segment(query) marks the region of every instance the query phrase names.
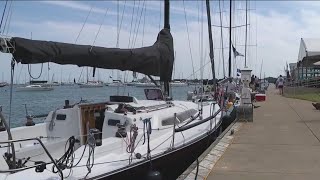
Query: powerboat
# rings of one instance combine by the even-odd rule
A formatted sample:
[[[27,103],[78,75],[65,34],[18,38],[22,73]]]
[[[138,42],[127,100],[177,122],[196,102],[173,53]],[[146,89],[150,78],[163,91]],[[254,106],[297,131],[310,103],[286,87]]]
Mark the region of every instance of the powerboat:
[[[34,85],[27,85],[29,86],[21,87],[17,87],[16,91],[50,91],[54,89],[54,88],[50,86]]]
[[[157,86],[153,83],[149,82],[137,82],[133,85],[136,87],[144,87],[142,88],[149,87],[155,87]]]
[[[7,86],[9,84],[5,82],[0,82],[0,88],[3,87]]]
[[[79,87],[82,88],[99,88],[103,87],[103,83],[96,81],[89,81],[86,83],[79,83]]]
[[[188,86],[188,84],[180,81],[174,81],[169,84],[173,87],[183,87]]]
[[[113,82],[111,83],[106,84],[106,86],[115,87],[121,86],[125,86],[125,84],[120,81],[122,80],[113,80]]]

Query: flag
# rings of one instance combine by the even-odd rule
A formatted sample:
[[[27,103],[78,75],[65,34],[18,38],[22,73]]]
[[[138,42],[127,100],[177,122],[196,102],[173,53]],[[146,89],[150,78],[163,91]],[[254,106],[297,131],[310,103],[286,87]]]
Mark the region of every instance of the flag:
[[[240,56],[244,57],[244,55],[238,52],[234,46],[233,45],[232,43],[232,48],[234,55],[234,57]]]

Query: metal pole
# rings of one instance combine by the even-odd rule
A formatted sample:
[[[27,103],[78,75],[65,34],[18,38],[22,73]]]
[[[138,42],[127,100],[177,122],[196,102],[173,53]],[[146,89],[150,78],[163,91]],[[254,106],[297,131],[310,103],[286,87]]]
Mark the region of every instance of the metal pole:
[[[175,130],[177,117],[176,113],[174,113],[174,117],[173,128],[172,143],[172,147],[171,147],[173,150],[174,146],[175,134]]]
[[[8,135],[8,141],[13,140],[12,137],[12,136],[9,124],[7,122],[4,117],[2,113],[2,107],[0,107],[0,118],[2,121],[4,125]],[[8,146],[11,147],[12,154],[12,158],[14,163],[13,162],[13,167],[15,170],[16,166],[16,161],[15,150],[14,143],[12,142],[10,143],[9,141]]]
[[[170,32],[170,5],[169,0],[164,0],[164,29],[168,29]],[[166,95],[168,96],[170,95],[169,80],[170,79],[165,79],[163,84],[164,90]]]
[[[211,21],[210,8],[210,4],[209,0],[206,0],[207,17],[208,21],[208,28],[209,38],[210,54],[209,54],[211,62],[212,69],[213,87],[215,93],[216,90],[216,84],[215,69],[214,58],[213,43],[212,36]]]
[[[246,22],[245,27],[246,27],[245,34],[245,68],[247,68],[247,28],[248,26],[247,21],[248,17],[247,19],[248,9],[248,1],[246,0],[246,20],[245,24]]]
[[[223,76],[225,79],[225,64],[224,53],[224,49],[223,36],[222,23],[222,19],[221,4],[221,0],[219,0],[219,6],[220,22],[220,28],[221,42],[221,46],[222,60],[223,64],[222,62],[223,68]]]
[[[228,77],[231,77],[231,46],[232,42],[231,40],[232,26],[231,28],[232,24],[232,16],[231,18],[232,14],[232,0],[230,0],[230,4],[229,15],[229,63],[228,61],[229,65]]]

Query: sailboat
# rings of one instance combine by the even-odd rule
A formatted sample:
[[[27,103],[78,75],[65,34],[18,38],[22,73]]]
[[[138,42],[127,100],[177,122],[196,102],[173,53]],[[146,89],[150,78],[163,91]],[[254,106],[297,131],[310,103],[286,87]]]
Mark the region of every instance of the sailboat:
[[[0,88],[3,87],[7,86],[9,84],[4,81],[4,76],[2,72],[2,82],[0,82]]]
[[[5,82],[0,82],[0,88],[3,87],[7,86],[8,84]]]
[[[87,66],[87,82],[85,83],[79,83],[79,87],[82,88],[98,88],[103,87],[103,83],[99,81],[89,81],[88,68]]]
[[[5,53],[11,53],[17,61],[25,64],[51,61],[60,64],[72,64],[83,66],[128,70],[148,75],[160,77],[160,88],[144,89],[146,100],[139,100],[135,97],[129,96],[110,96],[110,101],[98,103],[79,103],[71,106],[67,100],[63,108],[51,111],[44,122],[36,125],[9,129],[6,120],[0,113],[0,117],[6,127],[7,132],[0,132],[0,143],[4,143],[10,147],[0,149],[0,162],[1,166],[0,179],[54,179],[110,179],[114,180],[159,178],[166,179],[175,179],[202,153],[235,118],[235,112],[232,107],[226,112],[214,101],[200,104],[186,101],[177,101],[170,98],[170,85],[174,60],[173,39],[170,30],[169,19],[169,0],[164,0],[164,28],[159,32],[156,42],[151,46],[133,49],[120,49],[70,44],[64,43],[32,40],[15,37],[8,39],[1,39],[0,44],[5,46],[1,49]],[[10,44],[15,45],[15,51],[10,51]],[[36,47],[42,50],[35,52],[31,47]],[[68,54],[71,50],[75,54]],[[46,52],[40,55],[37,52]],[[90,53],[89,49],[95,52]],[[55,51],[59,49],[65,51]]]
[[[120,80],[112,80],[112,82],[107,84],[106,85],[106,86],[115,87],[121,86],[125,86],[125,84]]]
[[[187,83],[176,80],[176,81],[171,82],[170,85],[173,87],[184,87],[188,85]]]

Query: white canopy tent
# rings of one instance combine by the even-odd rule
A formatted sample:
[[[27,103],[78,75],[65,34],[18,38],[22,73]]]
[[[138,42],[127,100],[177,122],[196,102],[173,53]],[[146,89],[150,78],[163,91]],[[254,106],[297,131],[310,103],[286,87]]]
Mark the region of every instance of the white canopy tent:
[[[313,63],[313,65],[320,66],[320,61],[319,61],[315,63]]]
[[[320,56],[320,38],[301,38],[299,52],[298,58],[298,62],[302,61],[305,57],[316,56]]]

